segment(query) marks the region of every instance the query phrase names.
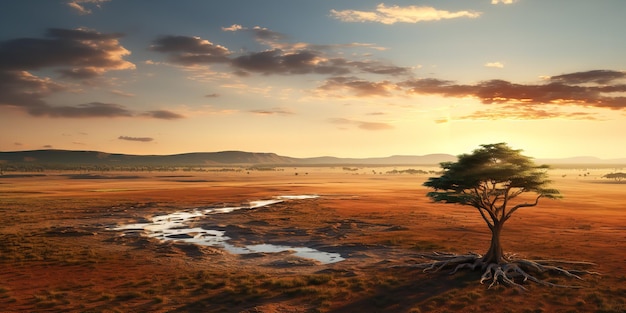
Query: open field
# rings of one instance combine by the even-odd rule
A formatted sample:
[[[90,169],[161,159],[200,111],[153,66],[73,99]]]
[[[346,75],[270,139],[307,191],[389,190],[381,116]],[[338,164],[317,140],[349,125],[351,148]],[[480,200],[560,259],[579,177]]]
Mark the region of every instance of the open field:
[[[551,288],[528,283],[529,292],[523,293],[499,286],[490,289],[478,283],[481,272],[423,274],[421,270],[402,266],[422,262],[419,253],[432,251],[483,252],[488,248],[490,233],[477,212],[469,207],[432,203],[425,195],[428,190],[421,186],[428,174],[386,174],[391,168],[361,168],[351,171],[339,168],[308,167],[304,168],[284,168],[279,171],[167,172],[152,173],[118,172],[79,174],[72,172],[49,172],[0,176],[0,308],[5,312],[443,312],[626,312],[626,184],[599,178],[611,170],[558,169],[550,172],[555,186],[565,197],[560,200],[542,199],[537,207],[519,210],[505,226],[502,239],[505,251],[533,259],[553,259],[594,262],[602,276],[584,276],[582,281],[556,276],[545,278],[552,282],[580,285],[580,289]],[[259,208],[205,216],[194,221],[197,227],[222,227],[235,245],[262,243],[312,247],[322,251],[340,253],[344,261],[328,264],[296,257],[289,252],[234,255],[217,248],[157,240],[110,230],[114,226],[144,221],[152,216],[200,207],[240,204],[276,196],[305,194],[321,196],[314,199],[297,199]]]

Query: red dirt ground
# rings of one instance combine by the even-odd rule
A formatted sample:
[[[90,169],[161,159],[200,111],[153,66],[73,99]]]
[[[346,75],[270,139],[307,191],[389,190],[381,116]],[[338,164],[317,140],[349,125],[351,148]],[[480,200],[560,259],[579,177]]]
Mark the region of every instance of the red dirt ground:
[[[561,200],[542,200],[537,207],[519,210],[505,226],[502,239],[505,251],[527,258],[594,262],[602,276],[586,275],[582,281],[555,276],[541,277],[552,282],[580,285],[581,289],[552,288],[525,283],[530,291],[523,293],[500,286],[490,289],[478,283],[481,272],[461,272],[451,276],[445,273],[425,274],[420,270],[405,266],[421,262],[420,253],[429,251],[482,252],[488,247],[490,235],[478,213],[469,207],[433,203],[424,195],[428,190],[421,186],[427,175],[388,175],[385,168],[365,168],[356,173],[328,168],[288,168],[283,171],[239,173],[210,172],[126,173],[99,173],[88,176],[62,172],[0,177],[0,306],[2,312],[448,312],[626,312],[626,185],[599,178],[606,173],[599,169],[584,177],[578,175],[578,170],[553,170],[554,185],[565,197]],[[236,225],[228,235],[234,243],[245,244],[261,238],[267,243],[304,245],[342,254],[347,260],[332,264],[322,264],[297,258],[287,252],[275,254],[232,255],[218,248],[202,247],[130,236],[106,228],[136,221],[161,213],[204,206],[237,204],[277,195],[318,194],[321,198],[289,201],[267,207],[211,216],[198,221],[198,225]]]

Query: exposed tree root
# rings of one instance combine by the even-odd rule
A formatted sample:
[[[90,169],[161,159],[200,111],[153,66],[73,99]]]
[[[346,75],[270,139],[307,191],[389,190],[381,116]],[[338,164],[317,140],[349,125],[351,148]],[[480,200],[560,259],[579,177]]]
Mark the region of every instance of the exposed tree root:
[[[470,253],[463,255],[459,255],[450,253],[435,252],[427,254],[420,254],[421,257],[432,260],[429,262],[417,264],[410,266],[422,269],[425,272],[437,272],[445,268],[454,267],[450,274],[454,274],[461,269],[480,270],[484,271],[480,280],[481,284],[488,283],[488,289],[499,284],[512,287],[522,291],[528,290],[521,284],[527,281],[531,281],[546,286],[568,288],[582,288],[582,286],[557,284],[539,279],[528,273],[542,273],[551,272],[563,275],[580,280],[583,280],[579,275],[585,274],[596,275],[600,275],[599,273],[586,270],[566,270],[556,264],[566,264],[586,267],[595,265],[594,263],[574,261],[552,260],[531,260],[519,259],[511,256],[507,258],[507,261],[501,264],[485,262],[480,254],[474,253]]]

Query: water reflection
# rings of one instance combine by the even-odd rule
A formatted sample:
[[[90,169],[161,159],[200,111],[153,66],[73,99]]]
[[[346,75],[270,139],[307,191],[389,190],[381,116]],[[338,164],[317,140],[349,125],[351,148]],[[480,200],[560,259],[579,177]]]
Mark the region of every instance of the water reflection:
[[[149,237],[157,238],[163,240],[174,240],[201,245],[222,247],[231,253],[238,254],[261,253],[274,253],[286,251],[294,251],[294,255],[305,258],[313,259],[325,264],[333,263],[345,260],[340,254],[320,251],[309,247],[295,247],[283,245],[264,244],[250,245],[242,247],[233,246],[227,242],[231,238],[225,235],[225,231],[206,229],[198,227],[190,227],[189,222],[193,219],[201,217],[205,215],[229,213],[237,210],[257,208],[291,200],[317,198],[317,195],[289,195],[285,196],[279,196],[266,200],[251,201],[247,205],[230,207],[220,207],[198,208],[191,211],[180,211],[164,215],[153,216],[150,222],[129,224],[113,228],[113,230],[128,232],[145,231]]]

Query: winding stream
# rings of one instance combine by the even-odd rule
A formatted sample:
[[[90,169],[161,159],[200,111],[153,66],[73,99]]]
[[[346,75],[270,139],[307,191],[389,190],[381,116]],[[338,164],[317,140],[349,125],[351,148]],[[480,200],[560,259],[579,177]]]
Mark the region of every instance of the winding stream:
[[[229,207],[213,207],[197,209],[190,211],[179,211],[168,214],[151,217],[150,222],[129,224],[111,228],[113,230],[127,232],[135,232],[139,231],[146,232],[148,237],[157,238],[163,240],[170,240],[223,248],[227,251],[234,254],[267,253],[274,253],[286,251],[294,251],[294,255],[304,258],[313,259],[325,264],[335,263],[345,259],[339,254],[320,251],[309,247],[297,247],[282,245],[265,244],[247,245],[242,247],[232,245],[227,242],[232,238],[227,236],[225,231],[195,227],[190,227],[190,223],[193,219],[212,214],[223,214],[243,209],[252,209],[271,205],[290,200],[319,198],[317,195],[291,195],[287,196],[279,196],[266,200],[251,201],[248,205]]]

